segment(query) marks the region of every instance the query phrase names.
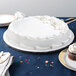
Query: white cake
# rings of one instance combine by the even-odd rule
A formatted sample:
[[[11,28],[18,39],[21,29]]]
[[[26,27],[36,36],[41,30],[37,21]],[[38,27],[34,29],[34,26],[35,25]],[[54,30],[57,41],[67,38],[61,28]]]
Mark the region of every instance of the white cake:
[[[49,49],[56,48],[63,45],[63,44],[67,43],[70,38],[70,31],[66,23],[63,21],[55,17],[45,16],[31,16],[27,17],[24,17],[14,20],[9,26],[6,32],[7,33],[6,36],[10,43],[12,43],[12,44],[25,49],[32,50],[45,50]]]

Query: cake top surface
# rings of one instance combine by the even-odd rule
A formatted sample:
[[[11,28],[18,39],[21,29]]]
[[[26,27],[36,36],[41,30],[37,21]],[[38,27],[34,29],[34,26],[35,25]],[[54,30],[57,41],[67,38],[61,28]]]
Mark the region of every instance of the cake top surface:
[[[20,35],[29,37],[34,38],[53,38],[55,36],[60,36],[58,35],[66,33],[69,28],[68,28],[67,24],[63,21],[55,17],[45,16],[28,16],[30,17],[26,17],[18,19],[14,21],[10,24],[9,28],[15,32]]]
[[[75,53],[76,55],[76,43],[74,43],[70,45],[68,50],[72,53]]]

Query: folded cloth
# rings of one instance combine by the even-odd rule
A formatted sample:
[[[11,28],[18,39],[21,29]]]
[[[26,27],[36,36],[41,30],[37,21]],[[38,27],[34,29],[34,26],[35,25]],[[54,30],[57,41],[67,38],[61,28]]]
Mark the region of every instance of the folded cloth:
[[[3,52],[5,53],[1,52],[0,53],[0,76],[6,76],[10,76],[10,75],[8,70],[13,61],[13,56],[11,56],[9,52]],[[9,75],[7,75],[7,74],[8,74]]]
[[[5,76],[10,76],[9,71],[8,69],[5,74]]]
[[[4,70],[2,74],[2,76],[10,76],[9,71],[8,70],[10,66],[13,62],[13,56],[11,56],[7,65]]]

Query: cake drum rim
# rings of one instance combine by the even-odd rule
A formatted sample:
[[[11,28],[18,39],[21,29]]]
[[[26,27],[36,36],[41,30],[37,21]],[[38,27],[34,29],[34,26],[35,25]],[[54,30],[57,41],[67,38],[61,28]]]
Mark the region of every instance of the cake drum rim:
[[[7,40],[6,36],[7,32],[6,34],[7,31],[5,31],[3,35],[3,39],[6,44],[12,48],[15,48],[13,49],[18,50],[24,52],[29,52],[38,53],[42,53],[53,52],[57,51],[66,47],[73,42],[74,38],[74,34],[70,29],[69,31],[71,35],[70,40],[65,44],[59,47],[51,49],[45,50],[34,50],[26,49],[16,46],[17,45],[13,45],[8,41],[10,40]]]
[[[71,70],[76,71],[76,68],[74,68],[67,64],[66,58],[68,54],[67,49],[63,49],[65,50],[62,50],[59,54],[58,58],[61,64],[67,68]]]

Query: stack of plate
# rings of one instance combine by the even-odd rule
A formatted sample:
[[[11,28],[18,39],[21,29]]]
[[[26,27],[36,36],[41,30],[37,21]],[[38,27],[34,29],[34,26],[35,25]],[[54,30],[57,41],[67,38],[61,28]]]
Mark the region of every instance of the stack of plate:
[[[9,24],[16,18],[12,15],[5,14],[7,15],[2,14],[4,15],[0,15],[0,27],[4,27],[9,25]]]

